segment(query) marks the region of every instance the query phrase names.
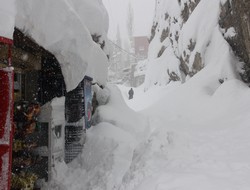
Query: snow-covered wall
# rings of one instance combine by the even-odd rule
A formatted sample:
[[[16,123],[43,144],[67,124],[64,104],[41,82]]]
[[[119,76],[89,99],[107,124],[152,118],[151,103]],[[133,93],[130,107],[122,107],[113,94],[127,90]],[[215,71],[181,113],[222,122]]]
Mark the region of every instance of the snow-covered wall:
[[[86,74],[94,78],[94,80],[102,84],[106,83],[107,69],[107,64],[106,47],[102,50],[99,44],[93,42],[91,35],[100,35],[103,42],[107,39],[108,19],[107,13],[101,1],[99,0],[52,0],[24,0],[16,2],[17,11],[16,22],[16,26],[30,36],[40,45],[55,55],[61,66],[66,85],[67,91],[74,89],[84,77]]]
[[[0,36],[11,39],[13,38],[14,27],[15,23],[15,16],[16,12],[15,7],[15,0],[0,0]]]
[[[224,49],[219,49],[215,47],[217,51],[213,51],[213,55],[209,54],[209,56],[216,58],[212,61],[218,61],[223,62],[230,60],[228,63],[234,67],[236,62],[232,61],[234,56],[230,51],[230,47],[223,38],[223,31],[218,24],[222,5],[227,1],[225,0],[178,0],[158,0],[156,4],[156,11],[153,26],[152,28],[151,41],[149,48],[149,64],[145,82],[145,87],[146,89],[153,85],[165,85],[173,81],[179,81],[184,82],[201,70],[207,65],[211,63],[208,57],[209,50],[212,48],[211,44],[215,44],[214,40],[216,35],[216,40],[220,39],[223,44],[225,41]],[[224,73],[217,77],[225,78],[236,77],[237,74],[222,72]],[[226,51],[228,56],[229,57],[224,57]],[[153,69],[157,72],[152,72]]]

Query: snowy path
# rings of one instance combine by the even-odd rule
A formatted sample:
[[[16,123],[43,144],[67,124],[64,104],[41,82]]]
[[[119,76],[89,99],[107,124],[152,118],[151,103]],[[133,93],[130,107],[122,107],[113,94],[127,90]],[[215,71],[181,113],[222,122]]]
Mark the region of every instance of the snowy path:
[[[163,114],[159,116],[159,112],[149,109],[142,112],[148,117],[150,117],[150,126],[153,131],[148,140],[137,148],[129,171],[126,175],[123,181],[122,190],[215,190],[246,190],[250,189],[250,183],[249,179],[250,175],[250,140],[250,136],[247,121],[247,115],[231,118],[218,118],[215,120],[200,121],[196,122],[180,117],[175,119],[166,117],[168,116]],[[140,105],[135,98],[134,104],[128,101],[128,105],[136,110]],[[152,99],[152,93],[147,97]],[[143,99],[140,97],[139,102]],[[146,102],[150,102],[149,98]]]
[[[144,147],[145,151],[139,156],[140,158],[135,159],[133,165],[137,166],[131,172],[133,177],[129,174],[132,180],[128,182],[132,189],[145,190],[145,189],[184,190],[201,190],[210,190],[215,189],[222,190],[249,189],[250,185],[249,179],[250,173],[249,152],[246,151],[250,149],[249,134],[246,134],[245,137],[236,133],[232,134],[225,131],[218,132],[206,131],[205,132],[199,131],[183,132],[160,129],[151,136],[148,142]],[[138,176],[141,176],[142,180],[137,181]],[[125,186],[125,189],[131,189]],[[134,183],[136,184],[133,188]]]
[[[185,86],[170,89],[164,88],[157,89],[145,94],[141,89],[135,89],[135,98],[130,102],[127,97],[127,87],[109,87],[111,93],[108,103],[98,108],[97,124],[87,131],[87,140],[82,154],[74,162],[67,166],[63,165],[57,167],[57,177],[51,187],[60,186],[60,190],[189,190],[250,190],[250,135],[249,120],[250,90],[236,80],[232,80],[216,88],[216,92],[207,94],[207,90],[193,90],[183,96],[182,90],[186,91],[191,87]],[[180,91],[176,93],[175,89]],[[143,100],[146,104],[142,104]],[[133,110],[141,110],[136,112]]]

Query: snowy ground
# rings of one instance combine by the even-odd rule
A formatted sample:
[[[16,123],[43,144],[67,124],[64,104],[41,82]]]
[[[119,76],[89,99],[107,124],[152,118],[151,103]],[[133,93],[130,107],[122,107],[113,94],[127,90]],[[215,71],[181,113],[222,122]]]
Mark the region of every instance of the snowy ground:
[[[125,177],[121,189],[152,190],[152,189],[163,190],[228,190],[233,190],[237,189],[244,190],[250,188],[249,175],[250,177],[250,155],[249,151],[250,145],[249,136],[250,138],[249,119],[250,110],[248,106],[250,102],[249,96],[250,91],[248,87],[236,80],[227,81],[221,85],[211,94],[211,90],[203,89],[207,91],[191,93],[188,88],[192,89],[193,81],[183,86],[177,85],[178,87],[170,92],[167,88],[163,88],[155,89],[154,96],[151,91],[146,95],[139,95],[140,92],[134,92],[139,94],[133,101],[127,100],[129,106],[134,109],[141,109],[140,101],[151,102],[158,96],[159,102],[141,111],[150,118],[150,125],[152,132],[147,140],[142,147],[136,149],[138,155],[133,160],[130,170]],[[127,89],[121,88],[125,94]]]
[[[133,100],[128,100],[127,93],[129,88],[121,86],[117,87],[109,87],[110,94],[109,103],[99,108],[99,115],[98,120],[102,122],[91,128],[87,133],[87,142],[82,155],[69,166],[58,167],[60,175],[55,183],[60,184],[61,189],[85,190],[109,190],[113,189],[126,190],[234,190],[248,190],[250,186],[250,140],[249,118],[250,112],[250,89],[244,84],[236,79],[229,80],[221,84],[216,80],[209,80],[201,84],[199,77],[194,77],[185,84],[173,84],[168,87],[156,87],[144,92],[142,87],[135,89],[135,95]]]

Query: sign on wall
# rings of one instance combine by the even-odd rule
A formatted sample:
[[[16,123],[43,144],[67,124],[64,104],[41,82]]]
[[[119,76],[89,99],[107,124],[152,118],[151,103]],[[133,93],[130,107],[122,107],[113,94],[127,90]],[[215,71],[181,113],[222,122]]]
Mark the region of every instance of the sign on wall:
[[[85,103],[84,101],[85,105],[85,128],[87,129],[91,127],[92,111],[92,82],[93,79],[87,76],[85,76],[84,81],[84,93]]]

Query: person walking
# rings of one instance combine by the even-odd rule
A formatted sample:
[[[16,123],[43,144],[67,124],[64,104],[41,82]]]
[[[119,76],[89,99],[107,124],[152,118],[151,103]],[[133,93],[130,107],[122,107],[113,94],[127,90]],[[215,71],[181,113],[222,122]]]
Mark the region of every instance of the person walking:
[[[131,88],[128,93],[129,95],[129,99],[133,99],[134,92],[132,88]]]

